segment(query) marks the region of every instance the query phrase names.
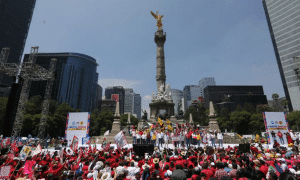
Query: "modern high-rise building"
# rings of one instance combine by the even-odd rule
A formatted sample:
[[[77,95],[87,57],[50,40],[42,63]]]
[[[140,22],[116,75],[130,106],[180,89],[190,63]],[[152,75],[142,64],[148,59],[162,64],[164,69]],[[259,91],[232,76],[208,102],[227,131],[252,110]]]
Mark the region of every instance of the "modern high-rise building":
[[[102,98],[103,88],[98,84],[97,85],[97,106],[98,110],[100,106],[101,108],[101,104]]]
[[[183,95],[183,91],[176,89],[171,89],[172,98],[174,105],[175,103],[174,110],[174,114],[177,115],[179,114],[181,106],[180,108],[180,106],[182,102]]]
[[[262,86],[221,86],[217,85],[219,86],[207,86],[204,90],[205,97],[204,100],[204,104],[207,109],[209,108],[209,103],[212,102],[216,105],[221,109],[224,107],[228,108],[230,111],[234,111],[237,106],[239,105],[244,106],[245,103],[249,103],[251,104],[256,108],[257,105],[264,104],[268,104],[266,96],[264,93],[263,88]]]
[[[280,74],[286,98],[290,103],[289,107],[290,111],[295,110],[300,110],[300,91],[299,80],[295,72],[295,68],[299,68],[300,62],[294,60],[294,57],[300,56],[300,18],[300,1],[285,1],[263,0],[263,4],[266,17],[269,28],[271,38]]]
[[[10,63],[20,63],[24,49],[32,17],[36,1],[37,0],[0,0],[0,50],[5,47],[10,47],[10,53],[7,62]],[[5,87],[10,87],[14,80],[8,76],[4,75],[0,77],[0,86]]]
[[[136,117],[139,119],[141,119],[141,106],[142,102],[141,95],[139,94],[134,94],[134,110],[133,114],[134,114],[138,115]]]
[[[189,107],[190,105],[193,100],[198,100],[198,97],[202,97],[202,90],[200,86],[198,85],[187,85],[189,86],[185,86],[183,90],[184,101],[185,107],[185,112]]]
[[[97,64],[95,59],[89,56],[83,54],[75,53],[38,53],[37,56],[36,63],[42,67],[46,69],[50,69],[50,63],[52,58],[56,58],[57,60],[56,64],[55,77],[52,90],[51,99],[55,100],[60,103],[66,102],[71,107],[75,109],[79,109],[83,112],[91,111],[97,107],[97,87],[98,77],[97,68],[98,64]],[[29,98],[33,96],[38,95],[44,97],[45,90],[47,82],[45,81],[32,81],[31,86],[29,94]],[[24,62],[28,61],[29,54],[25,54],[24,58]]]
[[[125,91],[123,87],[121,86],[110,86],[105,88],[105,95],[106,99],[112,99],[112,94],[118,94],[119,96],[119,106],[120,114],[123,115],[124,113],[124,109],[125,95]]]
[[[134,110],[134,93],[132,88],[124,88],[125,92],[125,100],[124,109],[124,113],[129,113],[133,114]]]
[[[217,84],[216,83],[214,79],[214,77],[207,77],[203,78],[200,80],[198,85],[200,86],[201,90],[202,97],[204,98],[204,96],[203,89],[208,86],[212,86]]]

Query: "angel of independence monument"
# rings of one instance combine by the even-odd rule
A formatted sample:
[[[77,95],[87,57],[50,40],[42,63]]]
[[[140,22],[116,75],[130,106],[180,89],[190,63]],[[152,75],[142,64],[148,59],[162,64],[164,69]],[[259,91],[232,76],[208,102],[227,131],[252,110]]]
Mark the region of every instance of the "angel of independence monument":
[[[166,114],[169,118],[170,116],[170,120],[174,122],[176,119],[174,115],[174,105],[172,98],[170,87],[169,85],[165,85],[166,80],[165,67],[164,46],[164,44],[166,40],[166,33],[163,32],[162,26],[162,21],[163,15],[159,15],[157,11],[156,14],[151,11],[152,16],[157,20],[157,24],[156,25],[158,28],[155,34],[155,38],[154,38],[156,45],[157,43],[157,47],[156,64],[157,62],[156,71],[157,93],[152,93],[152,99],[150,105],[149,103],[150,109],[150,121],[154,122],[155,123],[159,115]]]

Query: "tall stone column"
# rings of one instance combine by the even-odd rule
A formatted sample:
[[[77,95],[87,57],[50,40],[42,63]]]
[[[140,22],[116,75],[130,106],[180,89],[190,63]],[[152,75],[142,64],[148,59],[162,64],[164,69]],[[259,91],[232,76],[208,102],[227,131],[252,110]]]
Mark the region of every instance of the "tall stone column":
[[[157,65],[156,69],[157,69],[156,77],[157,85],[157,92],[160,92],[160,87],[161,85],[165,86],[166,77],[165,72],[165,65],[164,48],[164,44],[166,40],[166,33],[163,33],[163,29],[159,28],[155,34],[155,42],[157,45],[157,58],[156,56]],[[165,91],[165,88],[162,90]]]

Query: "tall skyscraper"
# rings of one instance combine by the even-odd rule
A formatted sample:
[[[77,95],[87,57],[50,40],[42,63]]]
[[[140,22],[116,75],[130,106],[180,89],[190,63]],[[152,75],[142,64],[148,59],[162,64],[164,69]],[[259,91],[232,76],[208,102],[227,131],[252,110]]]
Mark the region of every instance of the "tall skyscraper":
[[[10,63],[20,63],[24,49],[32,17],[34,8],[37,0],[0,0],[0,50],[5,47],[10,47],[10,53],[7,62]],[[0,76],[0,86],[5,87],[11,86],[13,81],[9,76],[3,75],[3,77]]]
[[[180,105],[182,102],[183,95],[183,91],[176,89],[171,89],[172,98],[174,105],[175,103],[174,110],[174,114],[177,115],[178,115],[178,114],[180,111]]]
[[[300,33],[299,35],[300,27],[300,21],[299,23],[300,15],[300,1],[285,1],[263,0],[263,4],[266,17],[269,28],[271,38],[280,74],[286,98],[291,103],[289,106],[290,111],[294,109],[295,110],[300,110],[300,90],[299,81],[294,70],[298,66],[299,68],[300,62],[295,63],[293,56],[294,57],[300,56]]]
[[[198,85],[187,85],[189,86],[185,86],[183,90],[184,101],[185,107],[185,111],[187,110],[191,103],[191,101],[196,100],[198,100],[198,97],[202,97],[202,90],[200,86]]]
[[[121,86],[110,86],[105,88],[105,95],[106,99],[111,99],[113,93],[114,94],[118,94],[119,96],[119,102],[120,114],[123,115],[124,113],[124,109],[125,95],[125,91],[123,87]]]
[[[98,83],[97,86],[97,108],[100,109],[101,105],[102,97],[103,89]]]
[[[134,110],[134,93],[132,88],[124,88],[125,92],[125,100],[124,109],[124,113],[129,113],[133,114]]]
[[[52,90],[51,99],[55,100],[60,103],[66,102],[71,107],[75,109],[79,109],[83,112],[87,111],[91,111],[96,108],[97,104],[97,87],[98,77],[97,68],[98,64],[97,64],[95,59],[89,56],[83,54],[75,53],[38,53],[37,56],[36,63],[42,67],[46,69],[50,69],[50,64],[52,57],[57,59],[55,74],[55,78]],[[29,94],[29,99],[33,96],[38,95],[44,97],[45,90],[47,82],[45,81],[32,81],[31,86]],[[23,62],[25,62],[29,59],[29,54],[25,54]]]
[[[205,98],[204,95],[203,91],[205,87],[210,86],[216,85],[216,83],[214,79],[214,77],[207,77],[203,78],[200,80],[198,85],[200,86],[201,90],[202,97]]]
[[[140,94],[134,94],[134,110],[133,114],[134,114],[138,115],[136,117],[139,119],[141,119],[141,106],[142,102]]]

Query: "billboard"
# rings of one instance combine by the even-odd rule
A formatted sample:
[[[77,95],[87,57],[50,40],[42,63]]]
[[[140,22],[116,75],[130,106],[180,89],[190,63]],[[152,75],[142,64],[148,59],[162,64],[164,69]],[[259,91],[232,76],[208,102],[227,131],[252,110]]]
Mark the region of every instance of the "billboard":
[[[117,101],[115,102],[119,102],[119,94],[112,94],[111,97],[111,99]]]
[[[66,124],[65,137],[68,142],[68,144],[69,146],[72,142],[74,136],[76,136],[79,140],[78,145],[81,145],[85,143],[82,138],[89,137],[89,133],[90,117],[90,113],[88,112],[71,112],[73,113],[68,113],[67,118]]]
[[[268,143],[269,144],[273,144],[275,139],[279,144],[287,144],[287,139],[285,133],[289,133],[289,129],[290,130],[286,114],[285,112],[263,112],[264,123],[265,125],[267,135]],[[279,130],[283,135],[282,140],[278,135]]]

